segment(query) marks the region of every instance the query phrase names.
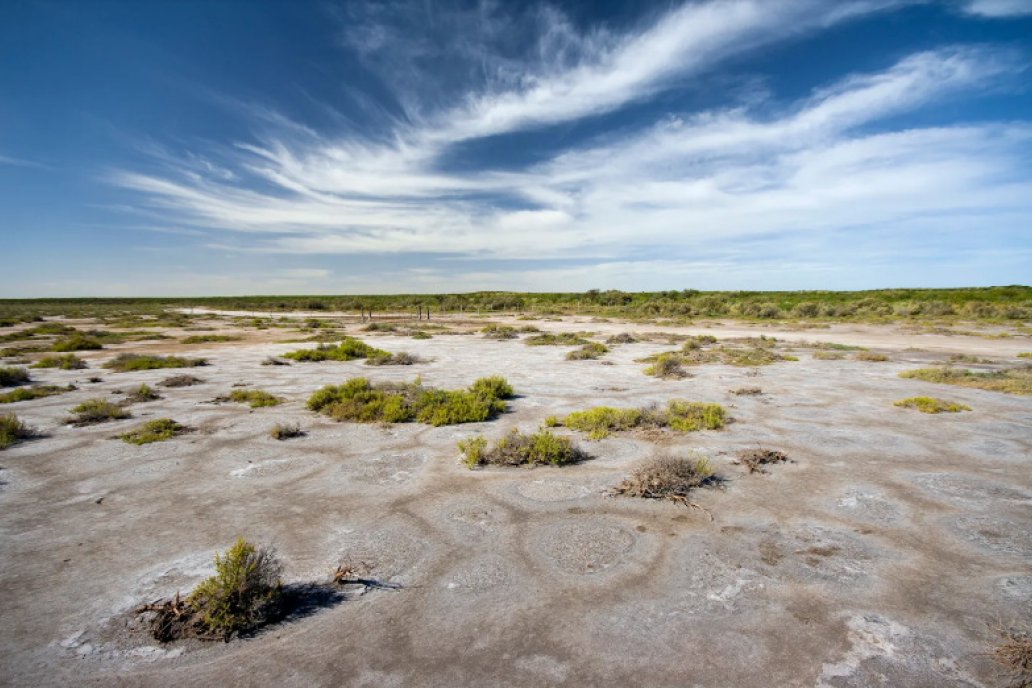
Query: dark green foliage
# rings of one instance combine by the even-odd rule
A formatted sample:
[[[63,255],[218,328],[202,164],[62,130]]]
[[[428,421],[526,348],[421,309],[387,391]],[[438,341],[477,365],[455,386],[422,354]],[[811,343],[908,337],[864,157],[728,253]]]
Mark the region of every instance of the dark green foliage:
[[[207,365],[207,360],[202,358],[186,358],[174,356],[161,356],[123,353],[102,366],[118,372],[127,372],[156,369],[194,367]]]
[[[331,360],[336,361],[347,361],[367,358],[373,356],[391,356],[388,352],[373,347],[355,338],[344,337],[337,346],[321,345],[314,349],[302,349],[285,353],[283,357],[306,362]]]
[[[0,387],[7,387],[28,384],[30,381],[29,373],[24,368],[10,367],[0,367]]]
[[[354,378],[339,386],[326,386],[315,392],[308,401],[308,408],[326,414],[339,421],[399,423],[415,421],[436,426],[485,421],[504,411],[506,406],[504,400],[512,395],[512,390],[502,378],[480,378],[467,390],[445,390],[423,387],[419,381],[407,384],[386,383],[373,386],[366,378]]]
[[[60,356],[43,356],[30,367],[35,368],[57,368],[67,370],[84,369],[88,367],[85,361],[71,353]]]
[[[513,428],[511,432],[489,449],[486,440],[480,435],[458,442],[458,448],[463,454],[465,464],[470,468],[482,465],[552,465],[559,466],[578,462],[587,458],[586,454],[578,448],[567,438],[543,429],[531,434],[524,434]]]

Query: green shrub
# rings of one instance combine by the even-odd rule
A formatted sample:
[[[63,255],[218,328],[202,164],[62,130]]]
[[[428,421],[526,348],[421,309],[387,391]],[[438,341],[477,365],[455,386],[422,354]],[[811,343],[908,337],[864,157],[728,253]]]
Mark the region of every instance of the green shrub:
[[[668,428],[682,432],[722,428],[727,422],[726,410],[718,404],[685,401],[676,399],[669,401],[666,408],[647,407],[639,409],[629,408],[598,407],[569,414],[562,420],[562,424],[569,428],[588,433],[589,439],[595,440],[604,438],[613,432],[647,428]]]
[[[675,353],[665,353],[657,356],[654,363],[646,368],[643,372],[647,375],[664,379],[679,379],[687,377],[688,373],[683,368],[683,357]]]
[[[76,390],[77,386],[71,385],[64,387],[49,385],[43,385],[31,387],[20,387],[9,392],[0,394],[0,404],[12,403],[46,397]]]
[[[506,340],[514,339],[518,338],[518,334],[516,328],[509,326],[496,324],[492,323],[487,325],[480,330],[485,339]]]
[[[685,500],[693,489],[718,484],[719,480],[707,459],[700,457],[679,458],[670,456],[663,456],[644,461],[633,470],[630,476],[613,488],[612,493],[642,498]]]
[[[1021,395],[1032,395],[1032,367],[1027,366],[990,372],[974,372],[962,368],[944,367],[922,368],[899,373],[899,377],[942,384],[946,384]]]
[[[589,342],[578,349],[568,352],[566,356],[566,360],[585,360],[596,359],[609,351],[607,347],[601,343]]]
[[[921,396],[897,400],[893,405],[900,407],[916,409],[924,413],[934,414],[944,412],[948,412],[952,413],[964,411],[971,411],[971,408],[965,405],[936,398]]]
[[[202,358],[186,358],[174,356],[161,356],[124,353],[105,363],[103,367],[119,372],[127,372],[157,369],[194,367],[207,365],[207,360]]]
[[[840,360],[844,358],[844,354],[837,351],[828,351],[818,350],[813,353],[812,357],[816,360]]]
[[[128,418],[132,415],[123,407],[100,398],[95,398],[84,401],[70,410],[75,416],[68,421],[75,425],[81,426]]]
[[[98,350],[104,348],[99,339],[77,332],[59,339],[51,346],[51,350],[55,352],[71,352],[85,350]]]
[[[238,341],[242,338],[239,336],[210,334],[208,335],[192,335],[179,340],[184,344],[191,344],[212,343]]]
[[[48,355],[41,358],[29,367],[36,368],[57,368],[67,370],[84,369],[88,367],[85,361],[71,353],[61,356],[52,356]]]
[[[532,346],[554,345],[557,346],[580,346],[588,343],[588,340],[584,338],[577,333],[560,333],[558,334],[548,333],[541,334],[528,337],[524,341],[527,345]]]
[[[884,362],[889,360],[887,356],[866,351],[861,351],[854,355],[854,359],[859,361],[876,362]]]
[[[9,367],[0,367],[0,387],[6,387],[23,385],[30,383],[30,377],[27,370],[23,368]]]
[[[1032,358],[1032,352],[1021,352],[1017,354],[1018,359],[1019,358]]]
[[[531,434],[524,434],[513,428],[511,433],[497,441],[493,447],[488,450],[486,441],[481,435],[458,442],[458,448],[463,454],[463,461],[468,468],[489,464],[498,465],[552,465],[559,466],[577,462],[587,458],[586,454],[574,445],[568,438],[557,435],[543,429]]]
[[[142,403],[157,400],[161,398],[159,394],[146,384],[141,384],[139,387],[127,394],[126,401],[129,403]]]
[[[713,430],[723,428],[727,419],[725,408],[715,403],[690,402],[679,400],[672,400],[668,402],[667,417],[667,423],[671,429],[685,432],[696,431],[704,429]]]
[[[432,335],[424,331],[420,330],[412,333],[412,339],[420,340],[424,340],[431,339]]]
[[[314,349],[302,349],[285,353],[283,357],[303,362],[332,361],[347,361],[367,358],[373,356],[390,356],[389,353],[371,346],[355,338],[345,336],[337,346],[321,345]]]
[[[167,378],[158,383],[162,386],[173,388],[191,386],[198,384],[203,384],[203,380],[194,376],[186,374],[179,375],[175,375]]]
[[[620,333],[606,338],[606,343],[612,345],[636,343],[639,340],[629,333]]]
[[[5,449],[19,441],[33,437],[36,432],[17,418],[15,414],[10,413],[8,414],[0,415],[0,450]]]
[[[168,418],[157,418],[149,421],[117,436],[125,442],[138,445],[167,440],[186,431],[186,428],[173,420]]]
[[[420,358],[406,352],[390,353],[383,351],[379,351],[367,357],[365,361],[366,365],[382,366],[387,365],[410,365],[423,362]]]
[[[197,614],[199,622],[210,635],[229,640],[233,635],[251,631],[280,616],[282,598],[281,567],[271,550],[257,547],[239,538],[222,556],[215,554],[215,574],[199,584],[189,595],[187,603]]]
[[[231,392],[227,399],[232,402],[249,404],[250,408],[269,407],[275,406],[281,404],[282,400],[270,393],[260,390],[250,390],[238,389]]]
[[[387,383],[374,386],[366,378],[354,378],[339,386],[326,386],[315,392],[308,400],[308,408],[326,414],[339,421],[376,422],[394,423],[415,421],[437,426],[489,420],[506,409],[504,399],[512,397],[512,390],[502,377],[480,378],[467,390],[441,390],[423,387],[419,381],[407,384]]]
[[[642,410],[631,408],[618,408],[602,406],[571,413],[562,420],[562,424],[571,429],[588,433],[589,439],[597,440],[607,437],[610,433],[627,430],[637,427],[642,419]]]

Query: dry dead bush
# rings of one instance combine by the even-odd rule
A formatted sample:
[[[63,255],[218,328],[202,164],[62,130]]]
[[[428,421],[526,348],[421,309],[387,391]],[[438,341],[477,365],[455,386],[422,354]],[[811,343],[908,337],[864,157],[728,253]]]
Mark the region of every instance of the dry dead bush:
[[[667,499],[691,505],[687,498],[692,490],[700,487],[718,485],[720,480],[706,458],[695,456],[684,458],[671,456],[661,456],[644,461],[633,470],[630,476],[612,489],[611,493],[633,497],[657,499]]]
[[[762,467],[764,465],[789,461],[788,456],[783,452],[777,450],[767,449],[753,449],[740,452],[738,460],[736,464],[746,466],[750,474],[756,472],[765,472]]]
[[[993,651],[993,657],[1007,671],[1008,688],[1032,688],[1032,631],[1025,629],[1001,627],[997,629],[1002,641]]]
[[[297,423],[277,423],[271,428],[269,433],[271,437],[277,440],[284,440],[304,436],[304,432]]]

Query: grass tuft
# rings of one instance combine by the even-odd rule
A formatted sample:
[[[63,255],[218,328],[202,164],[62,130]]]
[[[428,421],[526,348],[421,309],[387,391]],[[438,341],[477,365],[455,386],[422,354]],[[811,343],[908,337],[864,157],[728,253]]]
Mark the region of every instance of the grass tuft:
[[[67,421],[77,426],[82,426],[129,418],[132,414],[123,407],[100,398],[95,398],[84,401],[70,411],[75,415]]]
[[[126,403],[142,403],[161,399],[161,396],[149,386],[145,384],[141,384],[139,387],[127,394],[126,399]]]
[[[321,345],[314,349],[302,349],[284,353],[283,357],[303,362],[334,361],[347,361],[378,356],[391,356],[388,352],[373,347],[358,339],[350,337],[344,337],[337,346]]]
[[[103,367],[119,372],[126,372],[157,369],[194,367],[207,365],[207,360],[202,358],[187,358],[172,356],[165,357],[161,356],[124,353],[105,363]]]
[[[867,351],[860,351],[854,355],[854,360],[870,362],[884,362],[889,360],[888,357],[882,354],[874,353]]]
[[[924,413],[933,414],[944,412],[954,413],[973,410],[965,405],[936,398],[921,396],[917,396],[899,400],[894,402],[894,406],[906,408],[911,408],[916,409]]]
[[[899,373],[899,377],[942,384],[946,384],[1021,395],[1032,395],[1032,365],[996,371],[986,372],[975,372],[962,368],[944,367],[922,368]]]
[[[183,344],[191,344],[212,343],[237,341],[241,340],[241,336],[229,335],[206,334],[208,335],[195,335],[187,336],[179,341]]]
[[[662,456],[647,460],[638,465],[627,478],[613,488],[612,493],[632,497],[656,499],[670,499],[684,502],[692,490],[700,487],[716,485],[720,480],[706,458],[699,457],[681,458],[670,456]]]
[[[139,445],[155,442],[168,440],[179,434],[186,432],[186,428],[170,418],[160,418],[151,420],[118,436],[122,440],[128,443]]]
[[[71,353],[60,356],[45,355],[29,367],[34,368],[58,368],[64,370],[73,370],[84,369],[88,367],[86,361]]]
[[[51,350],[55,352],[71,352],[85,350],[98,350],[103,348],[103,344],[97,339],[79,332],[74,333],[56,340],[51,347]]]
[[[425,362],[417,356],[405,352],[389,353],[385,351],[377,351],[377,353],[368,356],[365,361],[366,365],[380,366],[391,365],[410,365]]]
[[[605,345],[595,342],[590,342],[577,349],[569,352],[566,356],[566,360],[590,360],[597,359],[610,350]]]
[[[40,385],[42,386],[24,387],[20,387],[9,392],[0,394],[0,404],[13,403],[51,396],[78,389],[75,385],[69,385],[65,387],[50,385]]]
[[[232,391],[229,396],[223,399],[237,403],[247,403],[251,408],[270,407],[278,405],[282,403],[282,399],[262,390],[250,390],[238,389]]]
[[[458,447],[463,455],[463,461],[469,469],[484,465],[504,465],[508,466],[523,465],[550,465],[559,466],[578,462],[588,458],[586,454],[572,443],[569,438],[563,437],[544,429],[529,434],[521,433],[514,427],[509,434],[499,440],[489,450],[487,441],[481,434],[459,442]]]
[[[35,431],[18,419],[16,415],[12,413],[0,415],[0,450],[5,449],[21,440],[28,439],[36,435]]]
[[[561,333],[557,334],[549,333],[544,333],[528,337],[523,341],[530,346],[541,346],[545,345],[562,346],[578,346],[588,344],[588,340],[584,338],[578,333]]]
[[[656,357],[654,363],[646,368],[643,372],[647,375],[663,379],[680,379],[690,376],[683,366],[683,357],[676,353],[663,353]]]
[[[777,450],[765,449],[754,449],[740,452],[736,463],[746,466],[750,474],[756,472],[764,472],[762,466],[777,463],[788,462],[789,458],[785,453]]]
[[[31,381],[28,371],[24,368],[10,367],[0,367],[0,387],[4,387],[17,386],[27,384]]]
[[[605,438],[611,433],[634,429],[665,428],[683,432],[723,428],[727,421],[726,410],[718,404],[712,403],[693,402],[682,400],[670,400],[665,409],[650,407],[638,409],[632,408],[596,407],[583,411],[574,412],[566,416],[562,421],[562,425],[574,430],[588,433],[589,439],[597,440]]]

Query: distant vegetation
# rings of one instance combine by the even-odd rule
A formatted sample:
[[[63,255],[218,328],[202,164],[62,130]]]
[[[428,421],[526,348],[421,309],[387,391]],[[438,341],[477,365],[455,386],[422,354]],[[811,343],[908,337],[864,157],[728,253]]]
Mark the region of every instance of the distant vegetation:
[[[13,403],[51,396],[78,389],[73,385],[69,385],[65,387],[50,385],[39,385],[41,386],[20,387],[5,393],[0,394],[0,404]]]
[[[654,406],[639,408],[620,408],[601,406],[569,414],[561,421],[550,419],[549,425],[563,425],[571,429],[588,433],[590,439],[603,439],[613,432],[649,428],[660,429],[667,428],[683,432],[723,428],[727,421],[726,410],[718,404],[686,401],[674,399],[669,401],[665,408]]]
[[[477,292],[462,294],[409,294],[370,296],[278,296],[124,299],[62,299],[0,300],[0,321],[23,322],[42,316],[105,317],[110,327],[184,326],[191,318],[167,309],[196,306],[220,309],[274,311],[304,310],[357,312],[413,312],[421,305],[437,313],[515,312],[540,315],[585,314],[602,317],[655,318],[735,318],[751,320],[803,319],[813,321],[847,320],[950,319],[1021,321],[1032,318],[1032,288],[1025,286],[947,289],[890,289],[853,292],[821,291],[767,292],[708,292],[691,289],[655,292],[591,291],[580,293]]]
[[[85,361],[74,354],[70,353],[62,356],[54,356],[48,355],[41,358],[29,367],[36,368],[57,368],[65,370],[69,370],[84,369],[88,367]]]
[[[1032,395],[1032,366],[1021,367],[989,372],[974,372],[964,368],[947,367],[924,368],[901,372],[900,377],[936,383],[953,385],[1021,395]]]
[[[248,404],[250,408],[269,407],[278,405],[283,402],[281,399],[268,392],[253,389],[249,390],[238,389],[231,392],[229,396],[222,399],[233,402]]]
[[[938,413],[947,412],[954,413],[964,411],[971,411],[971,408],[965,405],[936,398],[919,396],[899,400],[893,403],[895,406],[900,407],[916,409],[924,413],[934,414]]]
[[[124,353],[104,364],[104,367],[119,372],[127,372],[156,369],[194,367],[207,365],[207,360],[202,358],[187,358],[172,356],[159,356]]]
[[[77,426],[82,426],[129,418],[131,413],[121,406],[107,401],[101,398],[94,398],[85,401],[70,410],[73,416],[67,421]]]
[[[348,361],[373,357],[390,357],[391,353],[373,347],[358,339],[350,337],[344,337],[337,346],[321,345],[313,349],[301,349],[285,353],[282,357],[304,362],[331,361]]]

